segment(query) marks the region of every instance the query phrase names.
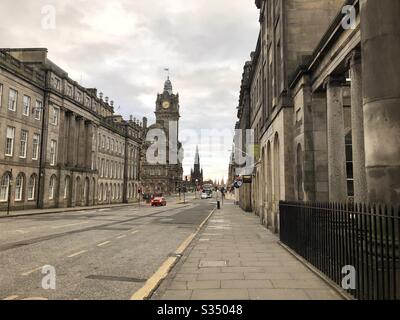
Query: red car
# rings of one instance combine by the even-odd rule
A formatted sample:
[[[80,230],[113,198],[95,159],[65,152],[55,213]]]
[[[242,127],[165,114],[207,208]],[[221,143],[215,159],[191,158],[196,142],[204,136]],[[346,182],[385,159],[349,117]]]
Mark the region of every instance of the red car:
[[[166,206],[167,204],[166,199],[163,197],[154,197],[151,201],[151,206]]]

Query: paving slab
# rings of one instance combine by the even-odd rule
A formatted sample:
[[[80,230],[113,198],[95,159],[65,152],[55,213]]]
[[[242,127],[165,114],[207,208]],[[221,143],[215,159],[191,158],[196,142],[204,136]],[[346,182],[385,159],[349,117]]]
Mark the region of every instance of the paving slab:
[[[164,293],[160,295],[162,299],[213,300],[343,300],[342,296],[281,246],[277,236],[259,224],[259,218],[251,213],[246,213],[235,205],[225,205],[221,210],[217,210],[184,255],[182,262],[178,264],[168,278],[167,287]]]

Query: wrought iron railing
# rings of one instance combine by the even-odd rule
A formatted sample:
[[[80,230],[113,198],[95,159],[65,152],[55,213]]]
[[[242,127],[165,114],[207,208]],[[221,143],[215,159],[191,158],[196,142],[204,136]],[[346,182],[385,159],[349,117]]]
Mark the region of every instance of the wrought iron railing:
[[[399,258],[400,244],[399,238],[400,230],[400,208],[385,206],[373,206],[348,204],[326,203],[280,202],[280,241],[301,256],[354,297],[360,300],[400,300],[400,262]],[[355,277],[352,283],[350,277]]]

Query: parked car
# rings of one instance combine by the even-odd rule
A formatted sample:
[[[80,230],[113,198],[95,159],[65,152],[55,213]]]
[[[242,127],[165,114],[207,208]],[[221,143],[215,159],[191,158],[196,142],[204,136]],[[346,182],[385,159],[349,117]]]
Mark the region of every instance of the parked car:
[[[208,199],[208,194],[205,192],[204,191],[201,195],[201,199]]]
[[[166,206],[167,204],[166,199],[163,197],[154,197],[151,201],[151,206]]]

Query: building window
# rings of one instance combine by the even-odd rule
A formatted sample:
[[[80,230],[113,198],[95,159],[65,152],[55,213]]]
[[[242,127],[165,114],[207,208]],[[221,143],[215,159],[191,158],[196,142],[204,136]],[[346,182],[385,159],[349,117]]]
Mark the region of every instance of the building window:
[[[36,120],[41,120],[42,106],[42,102],[40,101],[36,101],[35,112],[34,111],[35,117]]]
[[[23,190],[24,182],[24,178],[22,174],[19,174],[16,179],[15,186],[15,201],[22,201],[23,197]]]
[[[54,78],[54,85],[56,90],[60,91],[61,87],[61,80],[57,78]]]
[[[21,130],[20,145],[20,152],[19,157],[22,158],[26,158],[27,148],[28,135],[28,131],[24,130]]]
[[[105,135],[103,135],[102,144],[102,148],[104,151],[105,147],[105,143],[106,139]]]
[[[23,110],[22,114],[25,116],[29,116],[30,113],[31,99],[29,96],[24,95],[23,100]]]
[[[91,101],[89,97],[86,97],[86,106],[89,107],[90,107],[90,103]]]
[[[2,103],[3,89],[3,84],[0,84],[0,107],[2,107]]]
[[[73,95],[73,87],[69,85],[67,87],[67,95],[70,97],[74,96]]]
[[[78,91],[76,95],[76,100],[79,102],[83,101],[82,100],[82,93]]]
[[[70,178],[68,175],[65,179],[64,192],[64,199],[67,199],[69,194],[70,182]]]
[[[28,196],[28,200],[30,200],[30,201],[35,199],[36,180],[36,176],[34,175],[32,175],[29,180],[27,192]]]
[[[8,156],[13,156],[13,152],[15,133],[15,128],[13,127],[7,127],[6,138],[6,148],[5,155]]]
[[[59,122],[59,117],[60,109],[57,107],[53,106],[52,109],[52,111],[51,124],[57,126]]]
[[[40,135],[38,134],[34,134],[33,139],[33,152],[32,159],[34,160],[38,160],[39,151]]]
[[[7,201],[8,199],[9,190],[10,182],[10,177],[8,173],[7,173],[5,174],[4,174],[0,182],[0,201],[3,202]]]
[[[95,152],[92,152],[91,155],[91,170],[95,170]]]
[[[53,176],[50,178],[49,189],[49,200],[53,200],[54,199],[55,187],[56,182],[56,178],[57,177]]]
[[[52,140],[50,146],[50,165],[55,166],[56,164],[57,159],[56,155],[57,149],[57,142],[56,140]]]
[[[101,201],[102,201],[103,195],[103,184],[100,184],[100,187],[98,191],[98,200]]]
[[[10,89],[9,94],[9,98],[8,109],[11,111],[16,111],[17,100],[18,96],[18,92],[15,90],[14,89]]]

